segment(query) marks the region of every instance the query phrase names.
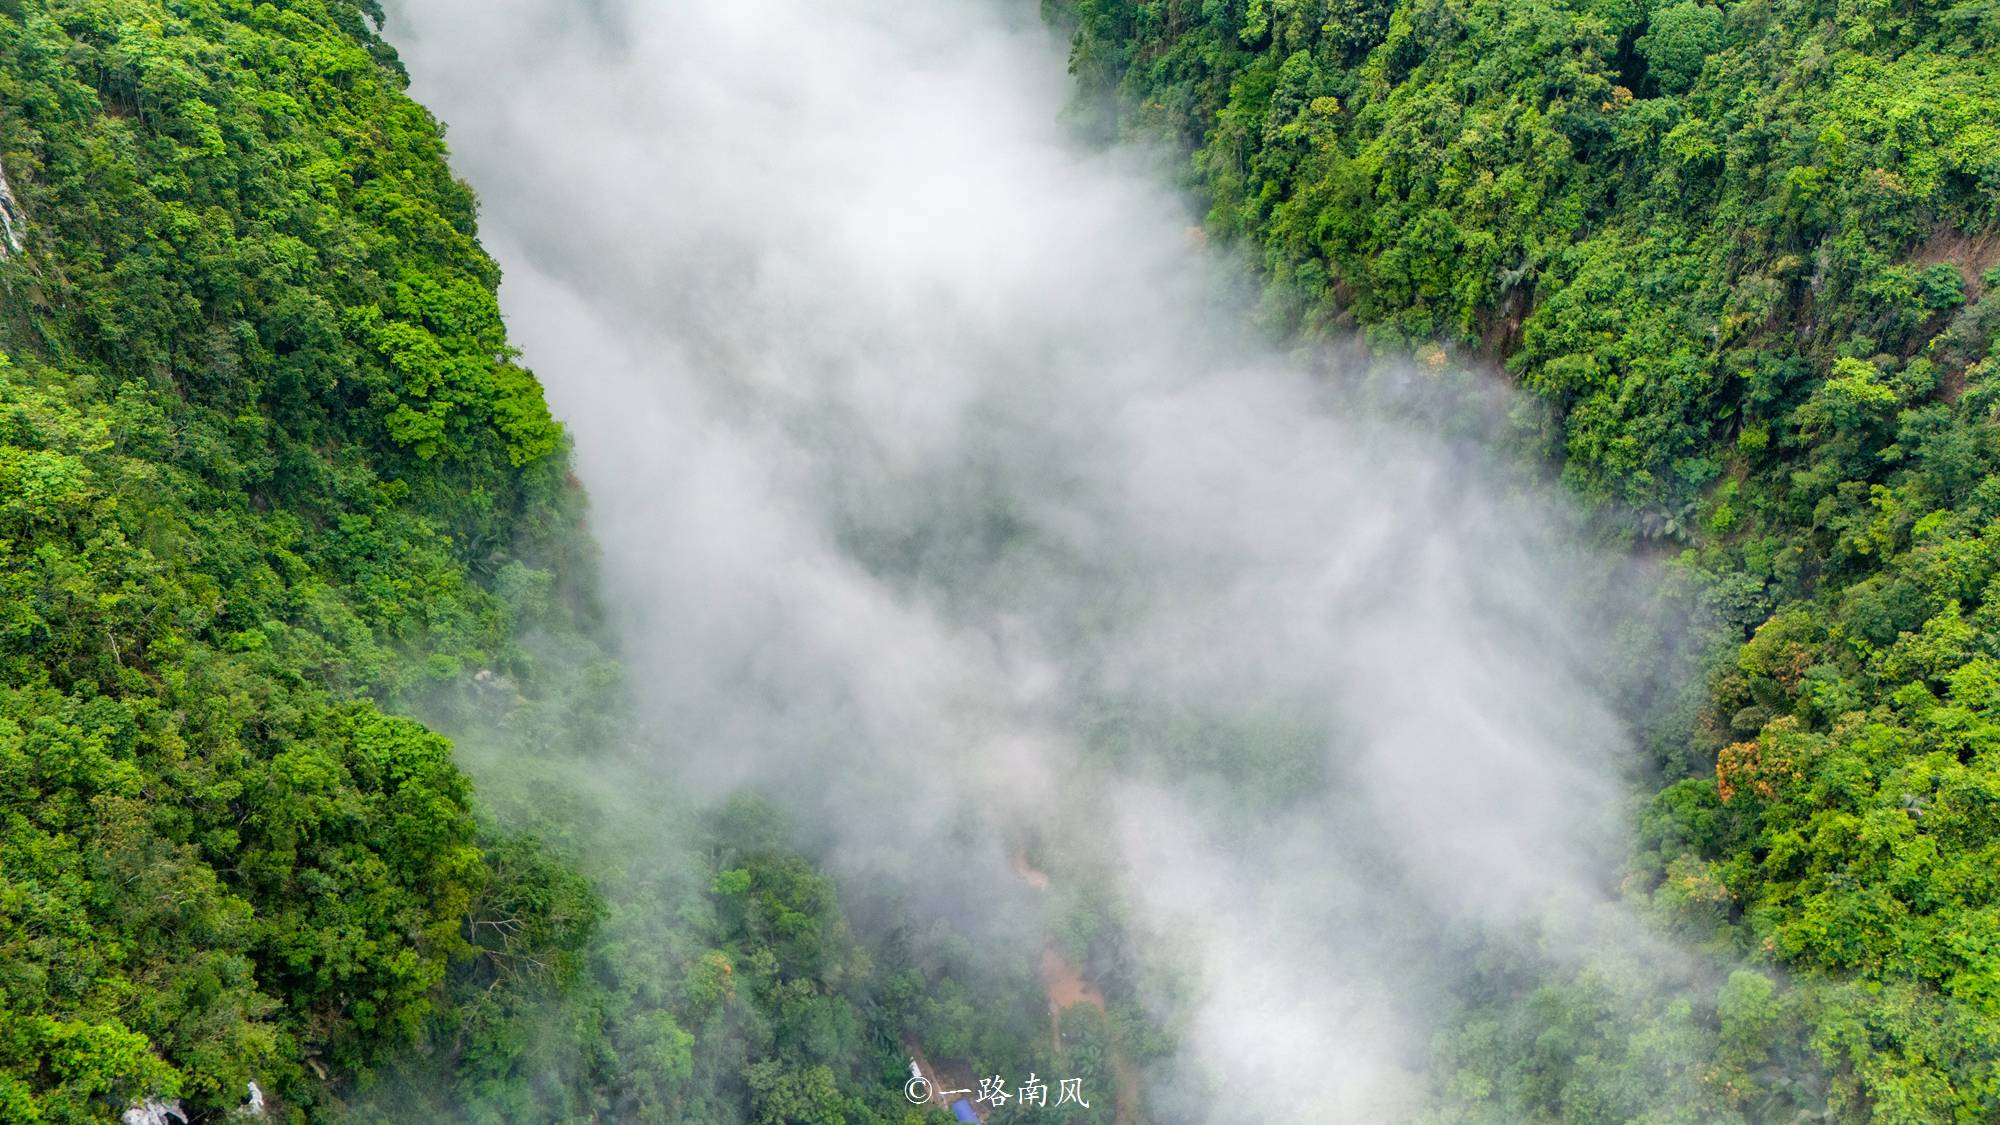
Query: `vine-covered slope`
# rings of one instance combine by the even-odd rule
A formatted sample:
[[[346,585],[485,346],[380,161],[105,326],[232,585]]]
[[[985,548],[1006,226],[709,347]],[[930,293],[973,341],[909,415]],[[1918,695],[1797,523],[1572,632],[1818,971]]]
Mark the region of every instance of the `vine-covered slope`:
[[[1211,202],[1209,232],[1253,248],[1268,275],[1265,310],[1278,327],[1312,336],[1351,324],[1390,347],[1443,348],[1496,361],[1548,410],[1545,439],[1575,490],[1634,536],[1673,549],[1681,572],[1700,581],[1735,645],[1708,682],[1697,733],[1663,761],[1627,887],[1662,919],[1748,964],[1719,995],[1620,1032],[1593,987],[1525,981],[1447,1044],[1446,1100],[1459,1116],[1527,1119],[1987,1121],[2000,1117],[2000,470],[2000,11],[1990,0],[1896,3],[1753,0],[1719,6],[1688,0],[1078,0],[1049,6],[1073,25],[1081,118],[1104,134],[1166,135],[1193,151],[1188,178]],[[1703,1105],[1660,1105],[1645,1045],[1704,1035]]]

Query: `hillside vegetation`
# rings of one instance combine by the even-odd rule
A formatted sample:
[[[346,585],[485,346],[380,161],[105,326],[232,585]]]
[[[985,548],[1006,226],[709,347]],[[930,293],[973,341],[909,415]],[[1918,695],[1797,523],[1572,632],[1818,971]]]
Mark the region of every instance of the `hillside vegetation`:
[[[561,435],[530,375],[511,362],[494,297],[496,271],[473,238],[472,197],[447,171],[436,124],[401,94],[399,75],[353,5],[127,2],[0,4],[0,155],[19,203],[22,246],[0,270],[0,778],[0,1120],[100,1121],[144,1096],[178,1097],[192,1112],[241,1104],[253,1080],[290,1114],[453,1014],[445,985],[487,951],[468,920],[529,877],[576,900],[542,907],[535,931],[545,946],[590,923],[590,893],[556,867],[502,863],[533,844],[481,831],[449,741],[407,716],[422,698],[480,670],[519,669],[514,627],[576,523]]]
[[[1636,1027],[1613,1016],[1601,982],[1506,981],[1448,1045],[1442,1092],[1452,1119],[1989,1121],[2000,1117],[2000,368],[2000,9],[1990,1],[1884,3],[1749,0],[1720,7],[1688,0],[1076,0],[1046,6],[1073,26],[1078,119],[1100,136],[1165,137],[1192,153],[1187,180],[1209,203],[1209,234],[1250,249],[1267,277],[1263,313],[1276,329],[1313,339],[1352,326],[1389,350],[1446,351],[1499,364],[1543,410],[1523,411],[1568,483],[1628,540],[1666,551],[1701,588],[1731,638],[1704,689],[1698,729],[1663,752],[1626,888],[1664,924],[1747,966],[1715,995]],[[1669,1105],[1645,1076],[1664,1042],[1701,1042],[1703,1105]]]
[[[278,1120],[889,1120],[901,1098],[889,1032],[923,990],[903,980],[900,1006],[873,999],[831,886],[754,806],[679,825],[669,871],[614,872],[585,859],[588,815],[558,800],[568,762],[612,753],[631,732],[617,717],[618,672],[596,647],[590,557],[562,432],[508,345],[494,294],[499,272],[475,239],[473,195],[448,169],[438,123],[410,99],[373,4],[333,0],[15,0],[0,3],[0,158],[15,199],[0,280],[0,1122],[106,1122],[144,1098],[176,1099],[198,1122],[228,1117],[257,1082]],[[558,842],[496,829],[444,739],[422,714],[547,767],[514,784],[516,803],[554,805],[542,820],[515,816]],[[660,835],[672,793],[652,796]]]

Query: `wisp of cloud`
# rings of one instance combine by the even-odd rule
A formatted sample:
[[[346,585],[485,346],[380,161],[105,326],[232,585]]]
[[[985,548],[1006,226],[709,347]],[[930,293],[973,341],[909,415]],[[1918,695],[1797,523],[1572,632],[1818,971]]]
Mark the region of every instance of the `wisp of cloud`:
[[[455,163],[483,197],[483,236],[508,273],[502,296],[512,332],[575,438],[623,656],[645,716],[673,748],[656,767],[711,798],[755,788],[819,830],[834,870],[902,880],[920,907],[941,870],[969,887],[1006,883],[1009,843],[1032,831],[1114,878],[1141,942],[1192,973],[1193,993],[1157,1004],[1183,1031],[1180,1057],[1146,1076],[1152,1119],[1274,1121],[1310,1103],[1328,1120],[1378,1119],[1405,1103],[1423,1058],[1433,998],[1458,974],[1436,935],[1466,926],[1503,933],[1605,901],[1627,737],[1606,698],[1601,560],[1571,543],[1558,505],[1495,461],[1365,405],[1361,371],[1310,374],[1253,339],[1227,281],[1147,152],[1085,152],[1065,129],[1063,47],[1025,2],[845,0],[424,0],[399,6],[389,24],[422,99],[448,123]]]

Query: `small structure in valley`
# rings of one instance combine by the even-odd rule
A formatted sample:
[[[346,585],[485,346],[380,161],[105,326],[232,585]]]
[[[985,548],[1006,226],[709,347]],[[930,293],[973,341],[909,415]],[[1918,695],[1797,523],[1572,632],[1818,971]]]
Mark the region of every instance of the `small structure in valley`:
[[[127,1109],[121,1118],[122,1125],[186,1125],[189,1121],[178,1100],[164,1100],[154,1097],[148,1097],[143,1101]]]

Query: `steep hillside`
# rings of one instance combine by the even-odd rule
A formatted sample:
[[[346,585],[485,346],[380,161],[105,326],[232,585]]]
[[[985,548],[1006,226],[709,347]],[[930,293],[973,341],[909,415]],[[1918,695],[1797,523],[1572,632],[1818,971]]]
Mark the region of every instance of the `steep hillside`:
[[[399,713],[477,669],[511,669],[520,592],[557,564],[577,509],[566,490],[563,438],[531,376],[511,362],[494,297],[496,271],[473,238],[472,196],[446,170],[436,123],[401,94],[398,72],[353,5],[117,2],[0,4],[0,158],[12,187],[14,244],[0,274],[0,811],[0,1119],[94,1121],[147,1094],[181,1098],[191,1110],[240,1105],[254,1080],[281,1106],[309,1105],[336,1078],[411,1040],[437,1014],[448,972],[476,952],[464,919],[503,883],[447,741]]]
[[[1269,277],[1264,308],[1275,327],[1313,337],[1352,324],[1383,346],[1449,350],[1496,361],[1549,411],[1542,440],[1575,490],[1628,535],[1678,554],[1678,571],[1700,583],[1736,649],[1717,661],[1695,732],[1664,753],[1627,888],[1670,926],[1754,967],[1687,1013],[1663,1013],[1649,1035],[1698,1024],[1721,1037],[1703,1081],[1723,1109],[1758,1119],[1969,1121],[2000,1117],[2000,614],[2000,360],[2000,9],[1985,1],[1885,5],[1759,0],[1735,4],[1454,0],[1079,0],[1047,6],[1074,26],[1079,119],[1102,135],[1165,136],[1193,151],[1188,181],[1210,201],[1209,233],[1253,248]],[[1643,1035],[1618,1042],[1594,987],[1518,981],[1448,1049],[1453,1116],[1683,1119],[1645,1101]]]
[[[448,169],[439,123],[405,95],[406,77],[366,0],[0,0],[0,514],[0,1122],[107,1122],[146,1098],[176,1103],[196,1121],[232,1120],[255,1084],[276,1120],[897,1121],[927,1119],[903,1099],[903,1033],[1000,1064],[1049,1067],[1032,965],[988,967],[949,928],[880,911],[872,947],[851,934],[833,883],[801,856],[785,823],[751,801],[698,814],[684,804],[626,709],[624,674],[602,647],[592,553],[563,433],[509,346],[495,297],[499,270],[476,241],[473,194]],[[616,793],[593,780],[625,754]]]

